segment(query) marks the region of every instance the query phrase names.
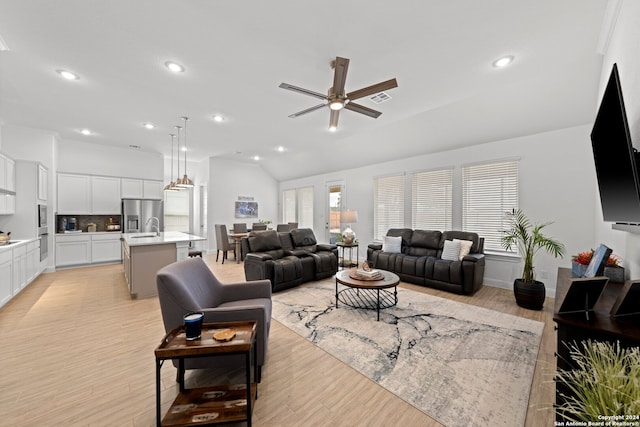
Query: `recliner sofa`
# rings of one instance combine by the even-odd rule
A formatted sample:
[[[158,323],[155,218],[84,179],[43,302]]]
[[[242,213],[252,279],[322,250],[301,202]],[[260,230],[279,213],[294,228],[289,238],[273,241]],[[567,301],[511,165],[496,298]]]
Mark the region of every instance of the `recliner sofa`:
[[[367,255],[367,261],[375,268],[395,272],[404,281],[456,293],[469,295],[475,293],[482,285],[485,267],[484,240],[477,233],[458,231],[448,231],[414,230],[406,228],[388,229],[387,236],[396,237],[401,237],[401,246],[397,252],[390,253],[383,251],[383,244],[379,243],[368,244]],[[446,240],[453,241],[454,239],[468,242],[472,242],[470,247],[469,253],[459,258],[447,256],[451,259],[442,259],[443,252]]]
[[[252,232],[246,237],[242,239],[242,252],[246,254],[244,261],[245,276],[247,280],[255,280],[266,279],[270,280],[274,292],[297,286],[308,281],[319,280],[330,277],[336,273],[338,268],[338,251],[335,245],[317,243],[313,230],[307,229],[294,229],[288,232],[279,232],[272,230]]]

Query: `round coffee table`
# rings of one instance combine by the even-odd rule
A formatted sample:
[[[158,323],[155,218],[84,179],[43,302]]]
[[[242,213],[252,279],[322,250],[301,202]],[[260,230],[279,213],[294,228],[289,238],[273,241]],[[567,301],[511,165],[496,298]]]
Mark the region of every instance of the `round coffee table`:
[[[351,307],[361,309],[375,309],[377,312],[377,320],[379,320],[380,309],[388,308],[396,305],[398,301],[397,292],[397,287],[400,280],[398,276],[391,272],[380,270],[383,278],[376,280],[360,280],[352,278],[350,274],[354,272],[353,268],[352,270],[343,270],[336,273],[336,309],[339,301]],[[348,288],[338,291],[338,283]],[[387,290],[393,287],[393,291]]]

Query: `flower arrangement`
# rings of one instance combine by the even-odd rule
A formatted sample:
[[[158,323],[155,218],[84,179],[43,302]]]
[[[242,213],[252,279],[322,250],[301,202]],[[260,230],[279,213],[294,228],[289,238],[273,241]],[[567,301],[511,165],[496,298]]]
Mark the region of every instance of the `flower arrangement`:
[[[594,252],[594,248],[589,251],[580,252],[576,255],[572,256],[572,262],[583,265],[588,265],[592,259]],[[605,266],[608,267],[621,267],[622,259],[613,253],[609,257]]]

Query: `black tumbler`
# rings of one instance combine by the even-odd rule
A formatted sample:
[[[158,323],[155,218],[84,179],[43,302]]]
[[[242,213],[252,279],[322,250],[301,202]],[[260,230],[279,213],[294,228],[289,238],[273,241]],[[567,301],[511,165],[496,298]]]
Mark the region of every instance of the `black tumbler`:
[[[186,338],[187,341],[196,340],[200,339],[203,321],[204,313],[202,312],[191,312],[184,315],[184,323]]]

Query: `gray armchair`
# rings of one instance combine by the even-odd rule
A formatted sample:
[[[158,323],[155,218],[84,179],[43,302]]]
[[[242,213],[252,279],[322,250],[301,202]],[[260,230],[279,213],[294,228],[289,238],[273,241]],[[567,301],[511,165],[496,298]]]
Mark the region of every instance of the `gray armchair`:
[[[271,296],[271,285],[269,280],[261,280],[228,284],[221,284],[201,258],[191,258],[163,267],[157,274],[157,286],[159,299],[165,330],[168,332],[183,324],[183,315],[194,310],[204,312],[204,323],[253,320],[257,321],[257,354],[258,376],[255,381],[260,382],[262,369],[266,359],[272,307]],[[243,358],[235,356],[185,360],[185,369],[203,369],[229,365],[242,366]]]

